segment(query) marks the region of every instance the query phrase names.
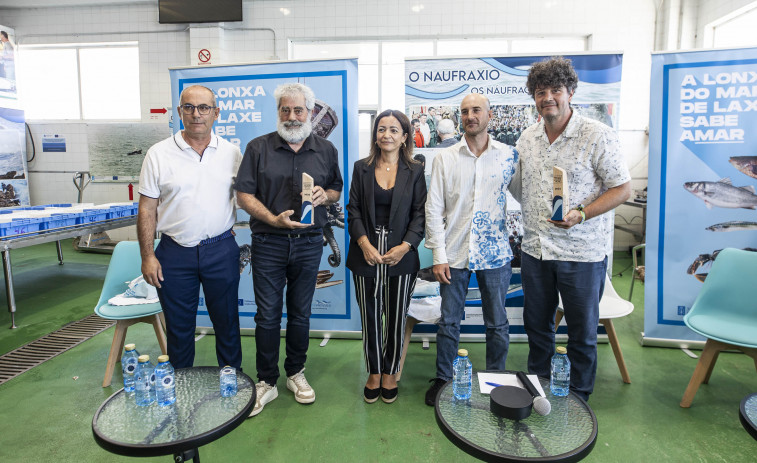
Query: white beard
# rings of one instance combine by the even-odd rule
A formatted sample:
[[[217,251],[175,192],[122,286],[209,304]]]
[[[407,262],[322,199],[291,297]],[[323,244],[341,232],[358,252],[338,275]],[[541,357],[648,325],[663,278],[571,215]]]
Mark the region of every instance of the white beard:
[[[311,134],[312,128],[312,121],[308,118],[305,122],[293,121],[287,121],[285,122],[279,121],[277,125],[277,132],[283,139],[289,143],[296,144],[302,142]]]

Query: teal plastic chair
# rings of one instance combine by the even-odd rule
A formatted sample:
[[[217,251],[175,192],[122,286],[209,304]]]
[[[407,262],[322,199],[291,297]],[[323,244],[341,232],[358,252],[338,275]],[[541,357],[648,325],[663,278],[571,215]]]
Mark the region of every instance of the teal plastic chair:
[[[164,330],[165,322],[160,303],[123,306],[115,306],[108,304],[108,300],[115,296],[124,292],[128,287],[128,282],[141,275],[141,258],[138,242],[121,241],[115,246],[106,275],[100,298],[94,310],[101,318],[117,321],[114,335],[106,367],[105,377],[102,386],[106,387],[110,386],[116,363],[120,360],[120,355],[123,350],[127,330],[131,325],[142,322],[152,324],[163,354],[167,354],[167,343]]]
[[[420,264],[421,269],[427,268],[433,266],[433,254],[432,250],[425,247],[425,239],[423,239],[417,248],[419,256]]]
[[[724,350],[739,350],[753,358],[757,369],[757,287],[754,282],[757,271],[757,252],[726,248],[718,254],[698,296],[689,312],[684,318],[685,324],[693,331],[707,338],[706,343],[682,400],[680,406],[686,408],[690,406],[700,385],[708,382],[719,353]]]

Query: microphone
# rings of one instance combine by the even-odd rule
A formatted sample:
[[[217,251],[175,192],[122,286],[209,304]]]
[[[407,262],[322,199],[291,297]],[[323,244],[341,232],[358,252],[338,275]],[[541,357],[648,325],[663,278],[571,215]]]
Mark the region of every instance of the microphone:
[[[521,383],[534,399],[533,402],[533,409],[538,414],[544,416],[548,415],[551,411],[551,403],[546,398],[541,396],[537,390],[525,374],[521,371],[517,371],[516,376]]]

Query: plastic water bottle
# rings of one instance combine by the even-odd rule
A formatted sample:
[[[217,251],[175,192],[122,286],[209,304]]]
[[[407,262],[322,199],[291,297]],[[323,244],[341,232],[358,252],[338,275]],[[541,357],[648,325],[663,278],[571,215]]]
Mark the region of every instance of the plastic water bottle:
[[[458,354],[453,363],[453,393],[455,398],[459,400],[466,400],[470,399],[472,391],[472,364],[468,357],[468,351],[465,349],[459,349]]]
[[[133,393],[135,389],[135,375],[138,364],[138,360],[139,354],[135,347],[135,344],[127,344],[121,360],[124,386],[124,391],[128,393]]]
[[[556,348],[556,354],[552,357],[551,366],[550,388],[552,395],[560,397],[567,396],[569,393],[570,379],[570,362],[567,356],[567,349],[561,346]]]
[[[152,365],[149,360],[149,355],[141,355],[138,359],[139,363],[136,371],[135,384],[135,398],[137,406],[147,406],[155,401],[154,380],[154,370]]]
[[[235,368],[228,366],[226,366],[220,370],[219,378],[220,376],[220,392],[222,397],[231,397],[237,395],[237,379],[236,372]]]
[[[176,401],[175,382],[175,374],[174,369],[170,363],[168,355],[162,355],[158,357],[158,364],[155,369],[156,389],[156,398],[159,405],[164,406],[171,405]]]

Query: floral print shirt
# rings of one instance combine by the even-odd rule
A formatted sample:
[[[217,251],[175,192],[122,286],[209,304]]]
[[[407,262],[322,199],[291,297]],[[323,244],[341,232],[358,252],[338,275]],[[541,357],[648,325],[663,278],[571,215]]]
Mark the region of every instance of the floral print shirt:
[[[489,137],[487,149],[478,157],[471,153],[464,136],[461,141],[443,150],[434,158],[426,209],[426,247],[433,250],[434,265],[446,263],[453,268],[468,268],[472,270],[493,269],[505,266],[514,257],[509,245],[506,224],[507,187],[518,169],[518,153],[512,148]]]
[[[551,145],[546,134],[543,120],[529,127],[523,132],[516,145],[520,158],[520,169],[510,188],[515,198],[521,202],[524,224],[522,251],[537,259],[582,262],[599,262],[611,251],[611,241],[613,229],[613,210],[567,229],[561,229],[548,222],[552,212],[553,165],[565,169],[568,178],[570,210],[579,205],[588,205],[608,189],[622,185],[631,180],[630,173],[620,150],[618,138],[615,130],[600,122],[582,116],[574,111],[565,129]]]

